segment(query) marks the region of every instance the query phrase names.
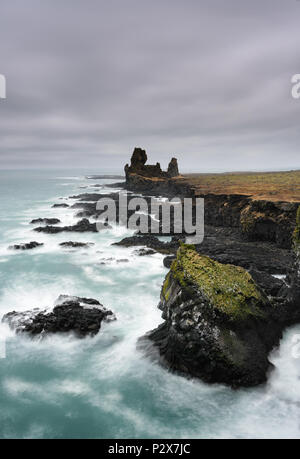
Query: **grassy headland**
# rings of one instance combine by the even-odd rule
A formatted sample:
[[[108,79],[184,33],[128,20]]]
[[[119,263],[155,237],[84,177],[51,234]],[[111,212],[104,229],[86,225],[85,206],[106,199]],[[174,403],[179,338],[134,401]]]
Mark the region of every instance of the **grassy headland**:
[[[300,169],[293,171],[269,172],[243,172],[221,173],[186,174],[179,178],[174,179],[179,181],[183,184],[185,183],[195,190],[196,195],[207,194],[235,194],[248,195],[257,200],[281,201],[294,202],[300,202]]]

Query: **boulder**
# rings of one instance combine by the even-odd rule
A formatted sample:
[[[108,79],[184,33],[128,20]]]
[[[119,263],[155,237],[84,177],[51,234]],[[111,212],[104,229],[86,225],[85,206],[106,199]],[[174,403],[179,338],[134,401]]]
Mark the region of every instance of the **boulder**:
[[[14,311],[7,314],[3,317],[2,322],[6,323],[18,333],[25,333],[34,336],[42,336],[55,333],[62,333],[73,332],[77,337],[94,336],[100,331],[102,321],[109,322],[116,319],[113,313],[102,305],[99,301],[89,298],[84,298],[65,295],[61,295],[55,303],[53,311],[48,313],[44,310],[35,309],[31,311],[21,312]]]
[[[195,377],[211,383],[224,383],[233,387],[254,386],[265,382],[269,371],[272,367],[268,355],[272,348],[278,344],[284,327],[288,321],[289,309],[278,302],[275,306],[255,282],[249,272],[240,267],[221,264],[205,256],[198,254],[193,246],[182,244],[162,287],[159,307],[162,311],[163,324],[139,340],[139,348],[171,370],[190,377]]]

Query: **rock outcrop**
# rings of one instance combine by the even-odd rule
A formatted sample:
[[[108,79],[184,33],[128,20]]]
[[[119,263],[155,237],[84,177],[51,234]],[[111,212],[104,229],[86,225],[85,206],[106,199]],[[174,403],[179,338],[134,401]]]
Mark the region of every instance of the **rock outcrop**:
[[[179,242],[176,238],[172,238],[172,242],[165,242],[161,241],[156,237],[150,234],[145,235],[136,235],[127,237],[118,242],[111,244],[114,245],[126,247],[145,246],[162,254],[176,253],[178,246]]]
[[[195,188],[191,179],[179,175],[177,160],[173,157],[166,172],[162,171],[159,163],[155,166],[146,166],[147,156],[145,151],[137,148],[132,155],[131,165],[125,165],[126,180],[125,189],[152,196],[162,195],[170,198],[181,197],[204,198],[205,204],[205,223],[212,226],[221,227],[238,228],[246,241],[266,241],[274,243],[281,248],[291,249],[292,235],[295,224],[295,215],[300,202],[293,202],[257,200],[250,195],[233,193],[229,194],[221,194],[219,189],[215,194],[212,189],[211,193],[201,193],[201,187]],[[240,185],[241,191],[244,186]]]
[[[97,334],[100,330],[102,321],[110,321],[115,320],[114,314],[103,306],[99,301],[92,299],[61,295],[56,302],[53,311],[49,313],[36,309],[24,312],[18,312],[14,311],[7,314],[3,317],[2,321],[9,324],[8,325],[18,333],[25,333],[34,336],[44,336],[48,334],[73,332],[77,336],[82,338],[88,335],[93,336]]]
[[[66,248],[88,248],[94,245],[94,243],[76,242],[70,241],[66,241],[68,242],[63,242],[59,244],[61,247]]]
[[[32,242],[26,243],[17,244],[10,246],[9,245],[9,249],[18,250],[28,250],[33,249],[38,247],[42,247],[44,245],[43,243],[39,243],[35,241],[30,241]]]
[[[224,383],[234,387],[258,385],[266,381],[268,373],[272,366],[268,359],[268,354],[274,346],[278,345],[283,328],[288,324],[300,320],[300,311],[278,299],[271,300],[255,282],[249,272],[239,267],[221,264],[197,253],[193,246],[181,245],[163,285],[159,307],[163,312],[164,323],[139,340],[139,347],[149,355],[158,357],[159,361],[170,369],[184,375],[201,378],[203,381]]]
[[[180,175],[179,172],[178,163],[176,158],[172,158],[168,166],[168,168],[167,172],[169,177],[176,177]]]
[[[60,204],[56,204],[52,205],[52,208],[68,208],[69,206],[68,204],[64,203]]]
[[[42,223],[49,225],[55,225],[61,223],[61,221],[59,219],[55,218],[37,218],[39,219],[34,219],[29,223],[32,224],[40,224],[38,223],[44,224]]]
[[[297,212],[296,225],[293,235],[293,241],[294,263],[294,269],[291,276],[291,285],[290,290],[288,293],[288,297],[289,301],[293,304],[295,308],[300,308],[300,205]]]
[[[179,175],[177,160],[172,158],[167,171],[163,171],[159,162],[155,165],[146,165],[147,159],[146,151],[140,148],[135,148],[135,149],[131,158],[131,162],[130,167],[127,163],[125,167],[126,183],[126,188],[139,191],[144,191],[152,189],[155,192],[167,191],[170,185],[170,179]]]
[[[96,226],[96,223],[91,223],[88,219],[84,218],[74,225],[70,226],[65,226],[61,227],[57,226],[52,226],[46,225],[48,226],[34,228],[34,231],[39,232],[41,232],[49,234],[55,234],[63,232],[96,232],[100,230],[100,229],[104,229],[111,228],[111,226],[107,224],[99,222],[98,222]]]

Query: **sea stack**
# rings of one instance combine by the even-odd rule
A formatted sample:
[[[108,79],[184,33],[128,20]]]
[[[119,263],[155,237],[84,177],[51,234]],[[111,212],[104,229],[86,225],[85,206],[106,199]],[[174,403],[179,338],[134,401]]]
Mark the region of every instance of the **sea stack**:
[[[131,190],[156,192],[162,191],[166,192],[172,179],[180,175],[179,172],[178,163],[176,158],[172,158],[169,164],[167,172],[162,170],[159,162],[154,165],[147,165],[147,152],[141,148],[136,147],[132,155],[130,165],[128,164],[124,167],[126,178],[126,188]]]

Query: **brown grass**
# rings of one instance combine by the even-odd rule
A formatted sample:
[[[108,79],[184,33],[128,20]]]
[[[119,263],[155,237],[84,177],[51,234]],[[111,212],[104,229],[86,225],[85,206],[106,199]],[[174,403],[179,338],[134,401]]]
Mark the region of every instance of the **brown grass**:
[[[195,190],[196,195],[205,194],[236,194],[249,195],[254,199],[263,200],[296,202],[300,202],[300,170],[295,171],[281,172],[250,173],[248,172],[213,174],[187,174],[179,178],[174,179],[188,184]]]

